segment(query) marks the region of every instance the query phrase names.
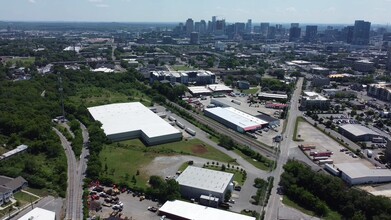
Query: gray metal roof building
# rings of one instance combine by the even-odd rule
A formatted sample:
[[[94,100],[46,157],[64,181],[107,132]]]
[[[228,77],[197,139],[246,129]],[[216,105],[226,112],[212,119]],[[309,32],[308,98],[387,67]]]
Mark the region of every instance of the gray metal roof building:
[[[368,167],[361,163],[341,163],[339,164],[335,164],[335,166],[340,172],[341,170],[341,178],[349,184],[352,185],[365,184],[369,184],[387,182],[391,182],[391,171],[388,169],[372,169]]]
[[[225,192],[228,190],[230,185],[233,180],[233,174],[225,172],[218,171],[202,168],[190,166],[184,170],[176,180],[180,184],[181,192],[182,196],[189,198],[200,198],[201,195],[212,195],[220,199],[220,201],[223,201]]]
[[[347,124],[339,126],[339,133],[351,140],[356,142],[357,141],[371,141],[373,137],[378,137],[381,135],[376,132],[362,125],[356,124]]]

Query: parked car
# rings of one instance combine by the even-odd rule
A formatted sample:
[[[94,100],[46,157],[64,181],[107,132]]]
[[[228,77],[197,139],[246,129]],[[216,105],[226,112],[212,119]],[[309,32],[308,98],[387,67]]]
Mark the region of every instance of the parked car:
[[[156,212],[158,209],[155,207],[151,206],[150,205],[147,209],[152,212]]]

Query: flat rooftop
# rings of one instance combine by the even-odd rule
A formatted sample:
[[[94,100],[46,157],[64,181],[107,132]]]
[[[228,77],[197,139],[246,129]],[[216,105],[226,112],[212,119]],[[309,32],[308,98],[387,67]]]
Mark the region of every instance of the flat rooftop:
[[[288,95],[286,94],[280,94],[266,93],[262,92],[258,94],[258,97],[274,98],[279,99],[287,99],[288,97]]]
[[[214,208],[204,206],[192,203],[176,200],[174,201],[167,201],[158,211],[174,215],[180,217],[184,219],[199,220],[213,220],[217,219],[226,220],[255,220],[256,218],[239,214],[237,213],[226,211]]]
[[[221,92],[232,91],[233,89],[229,87],[222,84],[212,84],[208,85],[208,87],[211,91],[216,92]]]
[[[204,86],[190,86],[192,87],[188,87],[189,91],[194,94],[200,94],[211,93],[213,92],[206,87]]]
[[[55,212],[49,211],[45,209],[40,208],[36,207],[38,208],[35,208],[31,211],[26,214],[20,218],[18,219],[21,220],[55,220]]]
[[[372,169],[359,162],[357,163],[358,162],[354,163],[344,163],[334,164],[335,166],[336,167],[351,178],[354,179],[354,178],[373,177],[391,177],[391,170],[387,169]]]
[[[351,133],[356,136],[360,136],[369,134],[376,135],[380,136],[380,134],[362,125],[356,124],[345,124],[340,126],[341,128]]]
[[[203,111],[209,112],[213,114],[242,128],[246,131],[246,128],[250,128],[267,124],[268,122],[238,110],[232,107],[228,107],[224,108],[220,107],[215,107],[217,108],[212,108],[206,109]]]
[[[146,136],[150,138],[173,134],[177,134],[182,133],[161,118],[156,114],[139,102],[133,102],[129,103],[121,103],[105,105],[87,108],[94,119],[100,121],[102,124],[102,128],[107,136],[122,133],[138,131],[142,131]]]
[[[220,193],[224,193],[225,190],[230,182],[233,178],[233,174],[225,172],[218,171],[202,168],[192,166],[188,166],[179,176],[176,180],[180,185],[201,189],[208,191]]]
[[[308,100],[315,100],[324,101],[328,100],[328,99],[321,95],[315,92],[305,91],[304,94],[307,95],[303,97],[306,98]]]

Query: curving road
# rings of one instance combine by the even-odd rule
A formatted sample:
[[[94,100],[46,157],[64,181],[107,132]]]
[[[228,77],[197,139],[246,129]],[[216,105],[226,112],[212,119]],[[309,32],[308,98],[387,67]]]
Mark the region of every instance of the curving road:
[[[64,148],[66,154],[68,167],[68,184],[66,200],[66,212],[65,219],[79,220],[83,219],[83,204],[82,200],[83,190],[83,180],[85,177],[84,173],[87,167],[87,161],[86,157],[89,153],[87,149],[84,144],[80,158],[76,159],[75,155],[73,151],[70,143],[65,137],[62,133],[55,128],[53,129],[59,137]],[[83,141],[85,143],[87,143],[89,139],[89,135],[86,127],[80,122],[80,128],[82,129]]]
[[[65,137],[62,133],[55,128],[53,128],[53,129],[59,137],[62,145],[64,148],[67,159],[68,171],[68,184],[66,200],[66,212],[65,219],[79,219],[76,217],[77,191],[78,193],[77,186],[77,174],[76,176],[77,169],[76,164],[77,164],[75,156],[70,143]]]

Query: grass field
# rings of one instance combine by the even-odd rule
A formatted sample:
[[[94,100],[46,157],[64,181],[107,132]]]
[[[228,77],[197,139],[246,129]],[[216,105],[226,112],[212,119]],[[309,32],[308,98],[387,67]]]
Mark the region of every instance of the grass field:
[[[296,118],[295,127],[293,136],[293,140],[296,141],[305,141],[299,137],[297,136],[300,135],[298,132],[299,123],[305,122],[305,120],[300,116]]]
[[[293,201],[288,198],[287,196],[283,196],[283,201],[282,199],[283,204],[284,204],[300,211],[301,212],[306,214],[310,216],[315,216],[315,213],[300,206]],[[342,219],[341,215],[336,212],[331,210],[328,207],[328,214],[326,217],[322,217],[322,219],[329,220],[340,220]]]
[[[245,155],[240,151],[237,149],[232,150],[238,155],[257,168],[262,170],[266,170],[266,171],[271,169],[270,166],[272,163],[272,162],[270,159],[267,163],[267,164],[271,164],[267,166],[266,164],[253,159],[253,158],[250,157]]]
[[[173,70],[174,69],[176,71],[185,71],[192,70],[196,70],[196,68],[191,67],[183,65],[173,65],[175,66],[171,66]]]
[[[103,88],[93,87],[86,87],[77,91],[77,96],[70,97],[70,100],[76,103],[82,103],[88,107],[107,104],[116,103],[126,102],[139,101],[146,106],[151,106],[151,100],[147,97],[136,90],[128,92],[132,95],[128,96],[124,94],[111,91]]]
[[[8,64],[8,62],[12,64],[10,65],[13,65],[17,63],[19,61],[23,63],[23,65],[29,65],[34,63],[35,61],[35,57],[14,57],[16,58],[7,61]]]
[[[231,167],[231,168],[226,168],[226,170],[222,172],[226,172],[234,174],[234,181],[237,183],[241,186],[243,185],[246,179],[242,178],[244,177],[243,171],[242,173],[241,171]],[[205,168],[214,170],[218,171],[222,171],[221,169],[222,165],[221,164],[217,165],[216,164],[214,165],[208,164],[210,165],[206,165]],[[227,167],[227,164],[225,164],[226,166]]]
[[[14,198],[18,201],[19,201],[20,207],[22,207],[27,204],[31,203],[37,200],[38,198],[38,197],[30,195],[30,194],[23,192],[18,192],[14,194]]]
[[[258,92],[259,90],[259,88],[251,88],[247,90],[243,90],[243,93],[248,94],[254,94]]]
[[[100,154],[103,170],[103,175],[111,178],[116,182],[123,182],[140,187],[145,187],[149,177],[144,173],[140,173],[136,175],[138,170],[148,165],[155,157],[165,155],[191,155],[222,162],[229,163],[234,163],[234,160],[227,155],[219,151],[197,139],[193,139],[188,141],[183,141],[155,146],[147,147],[138,139],[137,139],[114,143],[104,147]],[[133,175],[136,180],[135,184],[132,183]]]

